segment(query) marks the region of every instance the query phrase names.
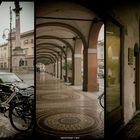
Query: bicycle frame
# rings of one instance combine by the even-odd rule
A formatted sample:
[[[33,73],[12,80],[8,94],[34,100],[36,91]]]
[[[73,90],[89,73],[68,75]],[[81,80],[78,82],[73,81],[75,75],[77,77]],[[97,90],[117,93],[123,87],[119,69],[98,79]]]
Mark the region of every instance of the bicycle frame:
[[[104,92],[98,97],[99,101],[99,102],[102,108],[104,108],[104,104],[102,102],[102,98],[104,101]]]
[[[11,93],[11,95],[5,100],[7,101],[3,101],[5,102],[0,103],[0,107],[7,110],[4,111],[7,111],[10,107],[10,103],[14,98],[15,96],[18,101],[18,97],[16,96],[17,94],[16,90],[16,86],[12,85],[11,91],[12,89],[13,93]]]

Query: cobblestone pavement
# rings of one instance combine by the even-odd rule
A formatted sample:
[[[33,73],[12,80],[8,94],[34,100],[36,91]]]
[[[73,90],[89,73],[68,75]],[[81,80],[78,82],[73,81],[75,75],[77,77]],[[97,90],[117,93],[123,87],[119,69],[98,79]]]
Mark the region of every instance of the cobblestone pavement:
[[[38,138],[46,139],[50,138],[69,139],[83,139],[103,138],[104,136],[104,111],[99,104],[97,97],[94,93],[82,92],[82,91],[71,86],[66,85],[62,82],[61,81],[56,79],[45,73],[39,73],[41,74],[37,74],[37,82],[36,103],[36,122],[37,120],[36,129]]]

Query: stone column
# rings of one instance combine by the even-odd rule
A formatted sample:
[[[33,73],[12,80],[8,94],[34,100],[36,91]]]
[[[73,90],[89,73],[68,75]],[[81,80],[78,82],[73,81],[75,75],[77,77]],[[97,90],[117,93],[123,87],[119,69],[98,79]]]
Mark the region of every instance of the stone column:
[[[53,71],[52,69],[53,75],[54,76],[56,76],[56,64],[55,63],[51,64],[53,65]]]
[[[82,75],[83,64],[82,57],[83,53],[82,55],[83,49],[83,45],[81,40],[79,39],[77,39],[75,43],[75,50],[74,59],[75,63],[74,70],[75,74],[74,85],[78,86],[82,85],[83,78]]]
[[[90,31],[89,41],[88,52],[88,84],[87,82],[88,86],[87,84],[88,91],[94,92],[92,91],[98,91],[99,89],[99,85],[97,81],[97,70],[98,66],[97,63],[97,48],[98,38],[99,32],[103,23],[102,21],[98,21],[98,22],[93,23],[92,27]]]
[[[26,66],[24,65],[26,64],[22,65],[19,66],[19,64],[21,60],[25,61],[25,54],[23,53],[23,49],[21,48],[20,35],[20,12],[22,9],[19,5],[19,1],[16,0],[15,3],[15,9],[12,10],[15,12],[16,22],[15,20],[16,26],[15,24],[16,29],[15,36],[15,48],[13,50],[13,60],[14,66],[13,64],[14,68],[14,71],[21,71],[22,66]]]
[[[68,47],[67,52],[67,63],[73,64],[72,63],[72,54],[70,49]],[[72,83],[72,69],[69,69],[68,67],[67,72],[67,78],[69,83]]]
[[[98,91],[99,89],[99,84],[97,82],[97,49],[93,48],[89,48],[88,51],[88,91],[94,92],[92,91]]]
[[[52,64],[50,64],[50,70],[51,76],[53,74],[54,70],[54,65]]]
[[[48,69],[49,75],[51,72],[51,68],[52,70],[51,64],[48,65]]]
[[[55,74],[56,72],[56,76],[58,79],[59,70],[58,61],[60,60],[57,60],[56,64],[55,62],[56,67],[56,71]]]
[[[61,80],[63,75],[62,72],[62,56],[60,59],[60,78]]]
[[[60,77],[61,73],[60,75],[61,70],[60,63],[60,59],[58,62],[58,78],[61,79]]]
[[[74,69],[75,73],[75,76],[74,85],[78,86],[82,85],[82,72],[81,67],[82,69],[81,65],[82,59],[81,60],[82,56],[81,58],[82,55],[80,54],[76,54],[74,55],[75,61],[75,71]]]
[[[16,47],[21,47],[20,38],[20,12],[22,9],[19,5],[19,1],[16,0],[15,3],[15,9],[12,10],[15,12],[16,19],[15,23],[16,21],[16,27],[15,25],[16,28],[15,39],[16,37],[15,44]]]
[[[55,68],[54,74],[55,72],[55,77],[57,77],[57,62],[55,62],[54,65],[54,70]]]
[[[64,63],[65,63],[64,59],[62,59],[62,79],[64,79],[65,71],[63,68]]]

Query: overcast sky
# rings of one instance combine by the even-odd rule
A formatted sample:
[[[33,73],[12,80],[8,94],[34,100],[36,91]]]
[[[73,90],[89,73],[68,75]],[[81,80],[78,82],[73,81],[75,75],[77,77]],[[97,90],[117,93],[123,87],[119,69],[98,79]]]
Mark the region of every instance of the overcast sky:
[[[24,32],[31,30],[35,29],[34,28],[34,2],[19,2],[21,8],[22,6],[22,10],[20,12],[20,22],[21,30],[20,28],[21,33]],[[6,42],[6,40],[4,39],[2,39],[3,30],[6,28],[10,29],[10,13],[9,6],[10,8],[10,5],[13,10],[15,7],[14,2],[2,2],[0,6],[0,44],[2,44]],[[12,10],[12,28],[15,28],[15,12]],[[6,35],[8,35],[8,33],[10,32],[6,31]]]

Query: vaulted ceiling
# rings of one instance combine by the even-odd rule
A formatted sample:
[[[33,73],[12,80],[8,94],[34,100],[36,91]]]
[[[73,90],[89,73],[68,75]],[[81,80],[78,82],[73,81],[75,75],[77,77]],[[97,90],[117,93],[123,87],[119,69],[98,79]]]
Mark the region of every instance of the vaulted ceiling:
[[[63,2],[53,2],[49,1],[51,2],[42,3],[38,4],[36,8],[36,46],[37,62],[40,62],[42,57],[42,62],[46,64],[49,64],[49,62],[54,62],[49,60],[49,58],[53,59],[53,58],[57,59],[56,58],[53,54],[53,53],[57,55],[59,58],[59,55],[65,56],[65,47],[69,48],[73,53],[74,49],[74,44],[75,38],[77,38],[81,39],[83,43],[87,43],[88,41],[89,32],[93,21],[96,16],[97,18],[97,15],[92,11],[80,5],[73,2],[67,2],[69,1]],[[47,57],[44,56],[45,52]],[[49,52],[50,56],[48,54]],[[41,53],[44,52],[43,54]]]

